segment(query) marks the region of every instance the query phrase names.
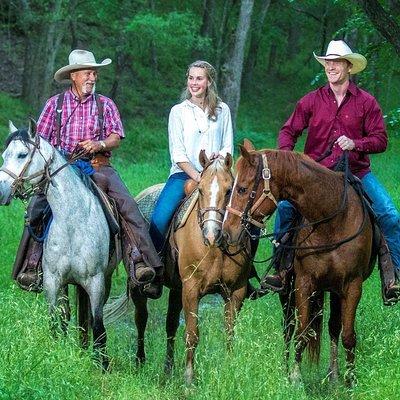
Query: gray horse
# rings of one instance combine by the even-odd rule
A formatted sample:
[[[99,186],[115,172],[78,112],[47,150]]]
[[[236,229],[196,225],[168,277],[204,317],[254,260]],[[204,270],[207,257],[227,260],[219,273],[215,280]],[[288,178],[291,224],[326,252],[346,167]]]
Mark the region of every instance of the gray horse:
[[[26,197],[28,193],[39,189],[44,191],[53,214],[53,220],[44,243],[43,256],[43,287],[52,320],[52,329],[56,330],[57,310],[61,296],[66,290],[69,283],[77,286],[78,311],[78,324],[82,330],[82,346],[87,347],[90,308],[92,318],[91,323],[93,331],[94,348],[97,358],[104,369],[108,369],[108,358],[106,352],[106,333],[103,321],[103,307],[109,295],[112,275],[117,260],[109,260],[110,233],[104,213],[98,200],[73,169],[56,149],[36,134],[36,123],[31,119],[28,129],[17,129],[10,121],[10,135],[6,142],[7,146],[2,156],[4,161],[3,165],[0,169],[0,205],[8,205],[13,197]]]

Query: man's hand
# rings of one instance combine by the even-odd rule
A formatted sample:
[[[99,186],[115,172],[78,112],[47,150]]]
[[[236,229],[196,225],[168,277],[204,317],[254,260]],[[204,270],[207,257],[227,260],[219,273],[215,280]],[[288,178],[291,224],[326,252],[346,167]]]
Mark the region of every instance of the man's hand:
[[[352,150],[355,148],[355,144],[353,140],[349,138],[344,135],[342,135],[337,139],[335,143],[339,145],[339,147],[343,150]]]
[[[88,153],[92,154],[100,152],[103,148],[99,141],[89,140],[84,140],[79,143],[80,147],[84,149],[86,153]]]

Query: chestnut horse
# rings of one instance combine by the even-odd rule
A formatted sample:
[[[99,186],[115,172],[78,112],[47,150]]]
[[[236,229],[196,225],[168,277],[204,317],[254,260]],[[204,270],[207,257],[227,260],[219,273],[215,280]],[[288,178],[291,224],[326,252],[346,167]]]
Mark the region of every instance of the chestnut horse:
[[[205,294],[218,293],[223,297],[225,304],[225,324],[229,344],[233,334],[235,318],[241,307],[246,294],[247,282],[250,270],[249,242],[243,247],[230,249],[233,254],[229,255],[221,250],[222,234],[222,222],[233,184],[233,177],[231,172],[232,158],[229,153],[225,158],[220,157],[210,161],[202,150],[199,157],[203,170],[198,187],[198,197],[197,204],[190,212],[183,226],[176,230],[172,229],[170,234],[165,263],[165,285],[170,288],[166,322],[167,344],[165,367],[167,373],[171,371],[174,363],[174,344],[180,313],[183,307],[186,324],[185,340],[186,344],[186,359],[185,378],[186,384],[190,385],[194,378],[194,354],[199,340],[198,317],[199,301]],[[138,331],[138,348],[136,356],[139,361],[145,361],[144,336],[147,319],[147,308],[146,299],[130,294],[135,306],[135,320]],[[122,300],[123,294],[119,299],[108,307],[107,313],[110,317],[119,303],[126,303],[126,298]],[[117,309],[118,317],[125,314]]]
[[[292,289],[289,293],[280,295],[284,313],[284,332],[286,348],[286,362],[288,367],[289,346],[294,330],[294,305],[297,312],[297,328],[295,338],[295,362],[290,377],[293,381],[301,381],[300,366],[303,350],[308,346],[311,358],[317,362],[319,358],[324,292],[330,292],[330,309],[329,330],[331,345],[329,376],[331,380],[338,380],[338,343],[340,332],[342,332],[342,341],[346,354],[346,383],[350,385],[354,382],[354,370],[356,335],[354,327],[356,311],[362,292],[362,283],[372,272],[375,257],[372,250],[373,228],[367,212],[354,188],[345,184],[344,174],[332,171],[320,165],[305,155],[287,151],[269,150],[256,151],[251,143],[245,139],[244,145],[240,147],[241,156],[237,163],[237,175],[223,225],[224,232],[229,242],[238,244],[251,223],[259,224],[265,217],[271,215],[276,208],[278,201],[289,200],[301,214],[305,220],[294,243],[296,247],[294,262],[294,295]]]

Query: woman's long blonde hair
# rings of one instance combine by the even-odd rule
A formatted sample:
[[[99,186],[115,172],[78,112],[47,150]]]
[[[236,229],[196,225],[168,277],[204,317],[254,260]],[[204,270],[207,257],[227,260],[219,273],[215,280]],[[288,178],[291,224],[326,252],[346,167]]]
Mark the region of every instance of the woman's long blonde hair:
[[[204,102],[205,107],[207,107],[209,112],[209,118],[213,120],[217,120],[217,113],[218,103],[221,101],[218,95],[216,83],[216,72],[214,67],[209,63],[205,61],[199,60],[192,63],[188,66],[186,74],[187,79],[191,68],[200,68],[205,69],[208,81],[208,86],[206,90]],[[186,86],[182,93],[181,98],[183,100],[190,99],[191,95],[186,84]]]

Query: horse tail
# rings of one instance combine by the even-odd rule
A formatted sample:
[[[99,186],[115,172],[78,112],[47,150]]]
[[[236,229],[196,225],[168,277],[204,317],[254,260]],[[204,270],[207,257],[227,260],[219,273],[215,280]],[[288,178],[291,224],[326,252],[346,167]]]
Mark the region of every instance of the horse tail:
[[[80,330],[80,338],[81,344],[83,348],[87,348],[89,344],[89,331],[91,327],[90,308],[90,300],[88,295],[84,289],[79,285],[77,285],[76,290],[76,309],[78,326]]]
[[[309,335],[307,344],[308,356],[311,362],[317,363],[319,362],[321,345],[321,339],[323,323],[324,292],[313,294],[310,300],[310,314]]]
[[[111,298],[105,305],[103,309],[103,320],[106,325],[111,324],[115,322],[125,315],[131,309],[130,305],[129,298],[126,292],[117,297]]]

